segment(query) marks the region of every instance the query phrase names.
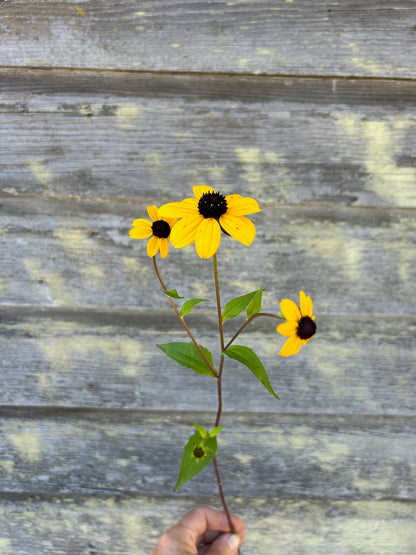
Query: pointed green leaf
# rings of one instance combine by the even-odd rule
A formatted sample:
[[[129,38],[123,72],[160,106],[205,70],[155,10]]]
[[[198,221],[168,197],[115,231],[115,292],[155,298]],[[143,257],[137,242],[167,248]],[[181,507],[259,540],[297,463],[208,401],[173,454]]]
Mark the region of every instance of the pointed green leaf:
[[[180,299],[185,298],[180,296],[179,295],[176,290],[177,289],[171,289],[173,290],[165,291],[163,292],[168,296],[176,299]]]
[[[256,291],[254,296],[250,302],[247,308],[247,317],[248,319],[252,317],[254,315],[260,312],[261,308],[262,300],[262,294],[264,290],[262,286],[258,291]]]
[[[212,429],[209,433],[210,437],[215,437],[224,427],[225,426],[220,426]]]
[[[207,430],[202,426],[198,424],[194,423],[192,423],[195,427],[199,433],[202,439],[204,439],[208,434]]]
[[[171,358],[183,366],[190,368],[198,374],[203,374],[213,376],[213,373],[199,352],[194,343],[188,342],[173,342],[169,343],[156,345],[162,350]],[[207,349],[200,345],[202,351],[210,364],[214,369],[213,359],[212,355]]]
[[[197,430],[189,439],[184,449],[178,479],[175,487],[175,491],[186,482],[196,475],[208,465],[213,459],[217,450],[217,438],[208,436],[203,439]]]
[[[195,305],[199,304],[199,303],[207,301],[207,299],[192,299],[185,301],[180,311],[181,316],[185,316],[187,314],[193,309]]]
[[[229,301],[225,306],[222,316],[222,320],[224,321],[227,319],[235,317],[239,315],[249,304],[252,299],[256,295],[257,291],[255,291],[245,295],[235,298]]]
[[[259,380],[274,397],[278,399],[279,398],[273,389],[271,385],[265,369],[262,363],[252,349],[244,346],[233,345],[223,352],[227,356],[238,361],[250,369]]]

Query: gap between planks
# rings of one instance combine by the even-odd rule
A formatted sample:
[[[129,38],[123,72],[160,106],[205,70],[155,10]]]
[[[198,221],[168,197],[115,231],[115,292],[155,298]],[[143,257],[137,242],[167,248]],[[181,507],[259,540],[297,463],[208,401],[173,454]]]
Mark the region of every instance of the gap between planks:
[[[19,213],[26,215],[56,213],[56,207],[72,210],[71,204],[82,208],[88,213],[97,213],[110,211],[122,215],[126,214],[130,216],[134,207],[140,208],[156,202],[161,204],[172,201],[166,198],[118,197],[107,197],[55,195],[51,196],[35,195],[0,195],[0,208],[19,208]],[[282,203],[270,201],[262,201],[262,207],[286,209],[312,210],[317,209],[343,213],[370,213],[416,214],[416,207],[396,206],[345,205],[322,202],[290,203]],[[38,209],[34,212],[33,202],[37,202]]]
[[[346,80],[366,82],[376,81],[416,83],[416,78],[408,77],[399,77],[378,75],[376,76],[369,76],[350,74],[341,75],[335,74],[322,74],[315,73],[307,74],[279,73],[269,73],[229,72],[180,71],[170,70],[129,69],[115,68],[113,69],[103,68],[52,66],[20,66],[0,65],[0,72],[14,72],[18,73],[31,72],[38,72],[71,73],[71,75],[82,74],[122,74],[154,77],[161,76],[186,77],[194,77],[198,79],[205,78],[222,77],[233,78],[247,78],[253,80],[287,79],[300,80],[321,80],[326,81],[341,80]]]
[[[191,423],[196,419],[214,419],[216,411],[199,411],[140,409],[122,409],[112,408],[104,409],[100,407],[24,406],[0,405],[0,419],[23,419],[27,418],[41,420],[52,419],[57,421],[62,420],[92,420],[97,421],[97,416],[104,422],[108,421],[122,423],[138,423],[146,420],[153,421],[157,419],[174,421],[182,424]],[[314,426],[322,426],[330,428],[375,428],[388,426],[393,427],[416,426],[416,415],[389,415],[324,413],[281,413],[236,411],[232,412],[223,411],[223,419],[237,421],[241,423],[246,422],[254,426],[257,420],[260,424],[265,418],[270,425],[280,423],[297,425],[304,424],[312,419]]]

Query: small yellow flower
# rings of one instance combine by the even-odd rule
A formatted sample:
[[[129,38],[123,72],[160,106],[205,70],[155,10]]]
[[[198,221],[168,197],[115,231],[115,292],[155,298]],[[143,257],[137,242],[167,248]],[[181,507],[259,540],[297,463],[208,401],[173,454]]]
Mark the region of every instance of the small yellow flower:
[[[171,240],[172,245],[178,248],[183,248],[195,242],[196,250],[200,258],[211,258],[216,252],[220,243],[222,231],[236,239],[244,245],[251,245],[256,233],[254,224],[244,216],[261,211],[258,204],[254,199],[236,194],[224,196],[209,186],[202,185],[193,187],[195,197],[186,199],[180,202],[169,203],[162,206],[159,212],[162,217],[176,217],[181,219],[172,231]]]
[[[277,332],[284,336],[288,337],[282,349],[279,354],[285,357],[292,355],[297,354],[301,346],[306,343],[312,338],[316,331],[315,316],[313,316],[313,304],[311,298],[306,296],[304,292],[300,291],[299,295],[300,299],[300,309],[291,299],[283,299],[280,304],[281,310],[287,321],[277,326]]]
[[[195,446],[191,454],[191,457],[196,459],[197,464],[198,463],[208,455],[207,451],[200,445],[196,445],[198,446]]]
[[[165,258],[168,254],[169,246],[168,240],[174,225],[177,221],[177,218],[162,218],[158,209],[156,206],[148,206],[147,211],[151,221],[144,219],[136,219],[133,223],[133,228],[129,231],[129,236],[134,239],[149,239],[147,246],[147,253],[149,257],[153,257],[160,251],[161,258]]]

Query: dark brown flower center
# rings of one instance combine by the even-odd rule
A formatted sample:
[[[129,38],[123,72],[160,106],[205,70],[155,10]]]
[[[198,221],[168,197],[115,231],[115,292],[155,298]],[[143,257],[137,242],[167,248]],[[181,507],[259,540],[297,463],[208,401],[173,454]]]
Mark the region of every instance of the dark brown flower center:
[[[297,334],[300,339],[305,340],[309,339],[315,334],[316,330],[316,325],[314,321],[308,316],[304,316],[300,319],[297,330]]]
[[[152,223],[152,231],[154,235],[155,236],[159,238],[168,238],[170,234],[171,230],[170,226],[166,221],[162,220],[158,220]]]
[[[193,451],[193,454],[195,458],[199,459],[203,457],[204,457],[205,453],[204,449],[200,446],[196,446]]]
[[[218,220],[220,216],[226,213],[227,209],[227,202],[225,196],[219,193],[215,192],[209,192],[203,194],[200,198],[198,204],[198,209],[200,214],[205,218],[214,218]]]

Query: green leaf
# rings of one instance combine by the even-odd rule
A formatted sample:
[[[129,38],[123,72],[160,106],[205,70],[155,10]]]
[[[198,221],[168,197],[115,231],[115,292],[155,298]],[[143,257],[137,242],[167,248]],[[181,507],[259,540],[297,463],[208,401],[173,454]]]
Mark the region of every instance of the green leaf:
[[[209,434],[211,438],[212,437],[215,437],[224,427],[225,426],[220,426],[212,429]]]
[[[199,433],[202,439],[204,439],[208,434],[207,430],[202,426],[198,424],[194,423],[192,423],[195,427]]]
[[[245,295],[235,298],[229,301],[225,306],[222,316],[222,320],[224,321],[227,319],[235,317],[239,315],[249,304],[255,295],[256,295],[257,291],[255,291]]]
[[[217,450],[217,438],[207,435],[203,438],[197,430],[189,439],[184,448],[178,479],[175,487],[175,491],[186,482],[195,476],[209,464],[213,459]],[[194,424],[196,428],[198,426]]]
[[[206,302],[208,300],[206,299],[192,299],[185,301],[180,311],[181,316],[185,316],[187,314],[194,308],[194,306],[202,302]]]
[[[224,354],[233,359],[238,361],[250,369],[264,386],[275,398],[279,398],[273,389],[271,385],[265,369],[263,365],[253,350],[245,346],[233,345],[224,351]]]
[[[156,345],[162,350],[171,358],[183,366],[190,368],[198,374],[203,374],[211,376],[215,376],[196,347],[194,343],[188,342],[171,342],[169,343]],[[200,345],[200,348],[211,365],[214,369],[213,359],[212,355],[207,349]]]
[[[262,294],[264,290],[262,286],[258,291],[256,291],[254,296],[250,302],[247,308],[247,317],[248,319],[252,317],[254,315],[260,312],[261,308],[262,300]]]
[[[168,296],[177,299],[181,299],[185,297],[179,296],[179,295],[176,290],[177,289],[171,289],[173,290],[165,291],[163,292]]]

